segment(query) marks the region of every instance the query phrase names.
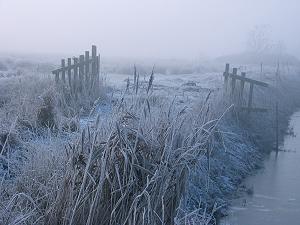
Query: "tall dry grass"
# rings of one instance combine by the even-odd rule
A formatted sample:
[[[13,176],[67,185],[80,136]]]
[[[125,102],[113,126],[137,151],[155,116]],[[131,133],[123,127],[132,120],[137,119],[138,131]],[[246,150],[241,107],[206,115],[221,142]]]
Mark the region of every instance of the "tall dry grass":
[[[3,219],[8,223],[41,224],[173,224],[177,214],[179,215],[177,210],[184,198],[190,171],[195,166],[198,157],[203,157],[210,151],[209,142],[213,139],[216,128],[222,116],[214,118],[209,106],[209,95],[198,105],[194,108],[190,106],[178,107],[175,101],[167,99],[158,101],[153,94],[152,89],[154,73],[152,73],[148,83],[143,86],[136,81],[132,91],[128,88],[114,107],[112,114],[105,120],[98,118],[94,125],[83,130],[79,139],[75,143],[70,143],[63,154],[58,161],[58,165],[48,157],[43,160],[34,155],[27,165],[29,168],[32,161],[44,161],[49,168],[47,176],[38,176],[45,170],[33,165],[34,173],[22,172],[18,181],[28,188],[20,192],[15,185],[5,185],[3,189],[5,194],[1,196],[3,204],[0,211]],[[200,221],[207,221],[211,220],[211,215],[205,215]],[[64,165],[63,159],[67,159],[63,169],[60,165]],[[178,219],[176,223],[182,224],[182,220]],[[64,152],[63,148],[55,151]]]
[[[95,122],[80,132],[79,136],[71,139],[63,138],[50,132],[40,140],[27,143],[31,152],[27,153],[23,168],[13,180],[2,179],[0,186],[0,223],[9,224],[176,224],[212,224],[216,222],[216,215],[226,203],[226,196],[235,190],[239,182],[255,168],[262,157],[255,143],[257,137],[253,135],[255,124],[270,126],[272,119],[267,124],[259,116],[251,117],[252,127],[248,127],[235,110],[230,101],[226,102],[222,93],[211,93],[206,96],[199,96],[198,101],[187,105],[170,96],[161,96],[153,90],[154,72],[150,77],[148,83],[141,82],[137,70],[132,84],[128,81],[126,89],[114,103],[111,114],[98,116]],[[291,95],[286,95],[279,101],[284,102],[299,93],[293,91]],[[268,95],[274,100],[273,92]],[[291,87],[287,81],[287,87]]]
[[[69,159],[66,174],[63,180],[60,192],[46,217],[49,224],[173,224],[177,213],[177,209],[185,194],[189,173],[197,161],[197,157],[204,156],[209,150],[208,142],[212,138],[219,119],[212,119],[207,106],[208,97],[202,105],[198,115],[191,109],[176,107],[175,102],[161,102],[157,105],[151,104],[151,97],[149,93],[153,80],[153,73],[151,74],[147,87],[136,95],[138,87],[134,87],[133,96],[124,96],[116,107],[113,117],[113,122],[107,125],[107,121],[101,122],[99,117],[94,126],[83,131],[81,137],[78,142],[70,146],[68,150]]]

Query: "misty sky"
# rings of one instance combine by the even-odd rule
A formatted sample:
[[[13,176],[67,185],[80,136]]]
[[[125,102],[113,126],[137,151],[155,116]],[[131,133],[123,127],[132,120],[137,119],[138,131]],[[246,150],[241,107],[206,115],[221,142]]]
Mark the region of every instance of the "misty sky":
[[[77,53],[89,48],[92,43],[100,47],[101,53],[106,56],[139,57],[159,57],[194,58],[204,55],[211,56],[234,53],[245,49],[248,33],[255,25],[266,24],[271,26],[274,40],[280,40],[284,42],[288,51],[300,57],[300,0],[0,0],[0,52],[31,53]]]

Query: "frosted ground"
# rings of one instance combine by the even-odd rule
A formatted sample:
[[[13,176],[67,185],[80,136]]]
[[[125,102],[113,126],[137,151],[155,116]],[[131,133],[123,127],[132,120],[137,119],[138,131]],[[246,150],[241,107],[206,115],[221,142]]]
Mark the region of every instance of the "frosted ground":
[[[3,104],[1,108],[1,126],[3,131],[11,131],[14,135],[6,154],[1,154],[2,171],[0,215],[0,221],[10,224],[18,223],[23,224],[62,224],[77,217],[79,224],[89,222],[106,224],[106,220],[99,220],[97,214],[108,220],[114,212],[119,212],[110,220],[113,225],[120,221],[142,221],[146,224],[160,224],[162,220],[168,223],[174,219],[175,224],[198,224],[215,223],[217,218],[226,212],[227,201],[231,198],[242,179],[253,172],[260,164],[263,154],[260,147],[267,147],[273,142],[272,119],[271,114],[254,116],[250,119],[241,115],[239,119],[222,92],[222,75],[225,65],[221,63],[187,74],[165,74],[155,73],[153,83],[149,86],[151,67],[140,73],[139,94],[135,96],[135,88],[133,80],[133,67],[129,66],[129,74],[119,74],[103,71],[102,87],[105,92],[101,94],[89,111],[82,113],[80,117],[74,116],[63,106],[55,106],[55,120],[58,125],[58,131],[40,130],[37,114],[46,96],[53,95],[52,78],[49,74],[49,68],[54,68],[52,64],[40,64],[12,60],[10,69],[3,72],[1,95]],[[271,83],[269,90],[257,89],[255,104],[273,107],[275,97],[280,101],[284,109],[281,115],[283,126],[290,112],[295,111],[298,82],[289,82],[298,72],[298,68],[283,64],[279,69],[275,66],[265,67],[262,74],[259,66],[239,67],[239,72],[246,71],[248,76]],[[92,190],[103,190],[96,183],[106,182],[105,176],[101,178],[104,164],[124,166],[114,155],[119,156],[118,150],[105,149],[111,158],[107,161],[86,161],[91,155],[89,136],[96,135],[101,143],[124,140],[130,150],[130,135],[137,135],[145,149],[136,156],[147,159],[151,165],[141,163],[138,168],[144,169],[133,176],[119,168],[106,168],[109,174],[116,175],[112,177],[111,185],[113,201],[107,199],[103,196],[94,195]],[[125,179],[123,196],[128,201],[117,203],[121,198],[118,194],[120,181],[118,177],[123,173]],[[148,151],[155,155],[162,148],[161,162],[149,158]],[[84,164],[74,168],[68,163],[69,159],[78,162],[82,159]],[[275,78],[280,68],[281,85],[275,89]],[[120,152],[131,159],[132,153],[126,147]],[[72,121],[79,129],[73,133],[69,128]],[[4,74],[14,74],[18,69],[22,75],[8,77]],[[114,204],[108,213],[102,209],[111,204]],[[170,135],[173,139],[159,139],[165,135]],[[211,159],[207,160],[207,152],[202,149],[209,150]],[[139,187],[130,179],[141,182]],[[151,182],[145,177],[144,173],[151,177]],[[69,175],[75,179],[73,184],[69,179]],[[116,132],[117,136],[110,137],[110,133]],[[139,159],[135,164],[124,163],[128,166],[140,163]],[[80,174],[88,174],[83,180]],[[100,201],[103,205],[91,204]],[[133,201],[129,196],[136,194]],[[144,70],[137,65],[137,71]],[[288,87],[291,93],[284,93]],[[201,129],[201,135],[194,136]],[[91,163],[94,169],[85,165]],[[95,154],[102,149],[101,144]],[[162,208],[167,205],[165,214]],[[16,120],[18,126],[12,126]],[[126,123],[129,129],[121,125]],[[148,202],[143,196],[149,196]],[[65,194],[72,193],[73,197]],[[84,213],[87,209],[91,213]],[[265,132],[266,127],[270,128]]]

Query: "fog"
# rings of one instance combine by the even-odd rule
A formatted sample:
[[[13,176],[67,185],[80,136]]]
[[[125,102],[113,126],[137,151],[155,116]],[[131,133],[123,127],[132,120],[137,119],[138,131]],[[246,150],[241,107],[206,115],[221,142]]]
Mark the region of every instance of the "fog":
[[[282,41],[288,52],[300,57],[300,21],[299,17],[300,5],[300,0],[195,0],[50,0],[0,0],[0,52],[29,53],[74,53],[89,48],[91,44],[96,44],[100,48],[102,55],[109,56],[132,57],[181,58],[195,58],[205,56],[217,56],[236,53],[246,49],[249,32],[256,25],[267,24],[271,29],[271,38],[275,41]]]

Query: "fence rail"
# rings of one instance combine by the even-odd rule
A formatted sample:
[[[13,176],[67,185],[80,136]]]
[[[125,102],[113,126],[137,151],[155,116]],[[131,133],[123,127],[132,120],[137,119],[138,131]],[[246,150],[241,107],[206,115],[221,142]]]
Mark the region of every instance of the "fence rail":
[[[231,97],[234,98],[236,97],[236,80],[240,81],[240,87],[238,93],[238,103],[242,104],[241,103],[241,99],[242,99],[244,94],[245,84],[249,84],[250,85],[247,106],[244,106],[240,105],[240,110],[245,110],[249,112],[265,112],[268,110],[265,108],[261,108],[253,107],[253,97],[254,87],[255,85],[263,87],[267,87],[269,86],[267,83],[248,78],[246,77],[246,73],[242,71],[241,75],[237,75],[237,68],[233,68],[232,73],[229,72],[230,68],[230,64],[226,64],[225,71],[223,74],[224,78],[224,86],[226,93],[228,90],[228,83],[231,78],[231,85],[230,83],[231,91]]]
[[[59,87],[61,86],[69,88],[71,92],[75,94],[80,93],[84,91],[90,94],[98,90],[99,85],[100,63],[100,55],[97,55],[97,48],[94,44],[92,47],[92,53],[90,58],[90,51],[85,51],[85,54],[78,57],[68,58],[67,60],[63,59],[61,61],[61,67],[51,72],[55,75],[55,81],[57,86]]]

